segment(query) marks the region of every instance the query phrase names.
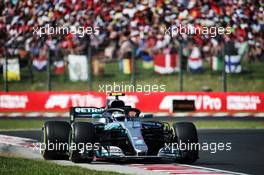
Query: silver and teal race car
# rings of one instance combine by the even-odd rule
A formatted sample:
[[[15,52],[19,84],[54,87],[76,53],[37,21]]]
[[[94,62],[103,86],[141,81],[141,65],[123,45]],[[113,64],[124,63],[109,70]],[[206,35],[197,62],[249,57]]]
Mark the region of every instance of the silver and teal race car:
[[[41,148],[41,153],[45,159],[68,159],[74,162],[92,162],[95,158],[113,159],[118,160],[141,159],[168,159],[182,163],[194,163],[198,158],[198,149],[195,149],[195,146],[198,142],[197,132],[195,127],[192,123],[186,122],[175,123],[171,126],[167,123],[152,120],[153,116],[149,114],[141,115],[140,110],[130,106],[126,106],[124,102],[117,97],[124,94],[111,94],[116,97],[115,100],[110,101],[106,108],[84,107],[73,107],[70,111],[70,121],[46,121],[42,129],[42,141],[45,146]]]

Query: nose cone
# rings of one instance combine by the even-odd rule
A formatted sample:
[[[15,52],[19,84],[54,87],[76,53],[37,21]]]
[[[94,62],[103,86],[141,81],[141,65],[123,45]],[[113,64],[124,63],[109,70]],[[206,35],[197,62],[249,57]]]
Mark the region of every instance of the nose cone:
[[[147,155],[148,149],[149,148],[145,145],[139,145],[135,146],[136,148],[135,149],[137,156],[140,156]]]

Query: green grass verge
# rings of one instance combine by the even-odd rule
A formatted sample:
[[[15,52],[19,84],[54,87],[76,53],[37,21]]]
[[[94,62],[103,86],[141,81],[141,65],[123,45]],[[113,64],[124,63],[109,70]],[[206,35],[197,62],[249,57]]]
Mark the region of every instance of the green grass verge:
[[[34,160],[23,158],[9,157],[1,155],[0,156],[0,175],[53,175],[121,175],[123,174],[112,172],[91,170],[75,166],[66,166],[60,165],[50,162],[39,160]]]
[[[264,62],[257,62],[259,61],[251,62],[242,62],[243,68],[243,73],[240,74],[228,75],[227,76],[228,91],[249,92],[251,91],[254,92],[258,91],[261,92],[264,90]],[[204,86],[208,87],[215,91],[222,91],[222,77],[221,72],[211,72],[208,62],[204,62],[204,73],[200,74],[192,74],[186,71],[183,71],[183,76],[184,80],[183,83],[184,91],[201,91]],[[148,70],[142,69],[142,61],[137,61],[137,72],[136,76],[137,84],[146,85],[162,85],[166,85],[166,91],[178,91],[179,87],[178,80],[178,75],[177,73],[169,75],[160,75],[155,73],[152,69]],[[34,76],[33,83],[30,81],[27,67],[21,70],[22,81],[18,82],[9,82],[9,91],[40,91],[47,90],[47,72],[33,72]],[[99,85],[113,84],[113,82],[119,84],[123,83],[126,84],[130,84],[131,75],[125,75],[119,71],[118,64],[116,61],[111,63],[106,63],[104,76],[93,77],[93,84],[92,86],[94,91],[99,91]],[[84,91],[88,90],[88,82],[69,82],[68,77],[67,68],[65,74],[66,75],[52,75],[52,90],[57,91]],[[3,78],[4,77],[0,76],[0,81],[3,82]],[[4,86],[0,89],[0,90],[4,90]]]
[[[208,129],[212,128],[219,129],[233,129],[233,128],[237,129],[241,128],[242,129],[259,129],[264,128],[264,121],[238,121],[232,120],[218,121],[212,120],[214,121],[207,120],[209,121],[195,121],[193,122],[199,130],[200,129]],[[0,130],[20,130],[35,129],[39,129],[43,126],[44,120],[29,119],[25,120],[13,119],[3,119],[5,120],[0,120]],[[168,122],[171,124],[178,121],[174,121],[172,122]]]

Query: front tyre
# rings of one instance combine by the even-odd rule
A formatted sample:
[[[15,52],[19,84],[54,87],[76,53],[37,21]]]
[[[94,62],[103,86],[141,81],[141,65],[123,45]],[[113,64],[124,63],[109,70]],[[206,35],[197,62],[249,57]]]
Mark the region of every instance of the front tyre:
[[[68,138],[70,130],[70,125],[68,122],[62,121],[48,121],[46,122],[45,122],[43,127],[42,130],[42,135],[41,139],[43,144],[41,147],[41,153],[44,159],[66,159],[68,158],[67,153],[68,155],[68,145],[69,141]]]
[[[176,142],[180,145],[181,144],[189,145],[186,150],[181,150],[183,158],[182,159],[180,162],[182,163],[191,164],[195,162],[198,158],[199,157],[198,154],[199,150],[197,146],[198,144],[198,137],[196,128],[194,124],[189,122],[180,122],[178,123],[174,123],[173,126],[175,132],[175,136],[174,141],[178,141]]]
[[[95,137],[94,126],[92,123],[84,122],[75,122],[72,126],[72,131],[70,135],[70,156],[69,158],[72,162],[77,163],[84,162],[88,163],[92,162],[94,154],[93,155],[93,150],[86,150],[86,146],[84,145],[90,144],[94,144]]]

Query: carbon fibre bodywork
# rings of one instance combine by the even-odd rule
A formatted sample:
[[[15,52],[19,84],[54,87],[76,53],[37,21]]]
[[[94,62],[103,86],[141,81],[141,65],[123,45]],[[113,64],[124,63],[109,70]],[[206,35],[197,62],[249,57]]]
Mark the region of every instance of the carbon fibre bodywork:
[[[142,117],[139,116],[140,112],[138,109],[133,108],[126,106],[127,107],[113,108],[109,108],[104,110],[101,114],[94,117],[95,121],[93,123],[95,130],[95,142],[100,143],[100,150],[96,150],[96,156],[99,157],[111,158],[122,157],[132,157],[136,158],[153,157],[160,157],[159,152],[164,147],[165,143],[173,142],[174,138],[173,130],[168,123],[164,123],[156,121],[142,121]],[[112,117],[115,112],[122,113],[122,118],[116,119]],[[129,111],[137,111],[137,114],[133,117],[129,116]],[[87,109],[82,111],[87,111]]]
[[[125,106],[124,102],[117,98],[107,107],[100,108],[92,107],[73,107],[70,111],[70,122],[64,121],[45,121],[42,131],[42,139],[46,146],[50,144],[54,145],[60,145],[51,150],[47,146],[42,152],[42,154],[45,159],[57,159],[61,157],[61,155],[67,157],[72,161],[76,163],[84,161],[88,162],[92,162],[95,157],[115,159],[141,159],[166,158],[173,159],[173,161],[180,161],[184,163],[194,163],[198,158],[198,150],[188,149],[182,150],[176,147],[179,143],[188,144],[198,144],[198,138],[196,128],[192,123],[186,122],[182,122],[174,123],[171,127],[168,123],[150,120],[148,121],[142,119],[152,118],[152,115],[140,115],[140,110],[129,106]],[[64,149],[60,149],[62,145]]]

